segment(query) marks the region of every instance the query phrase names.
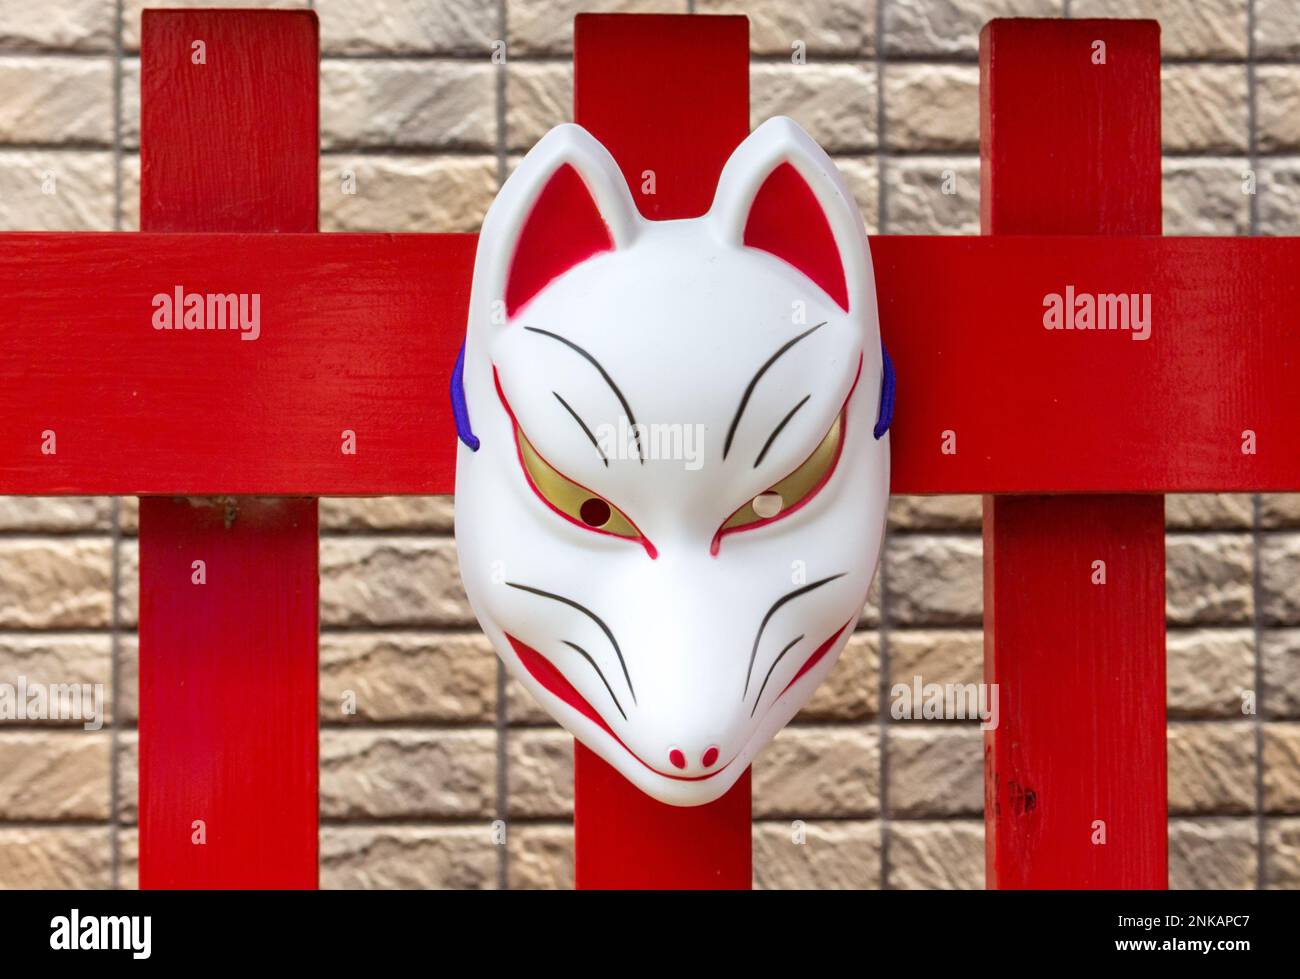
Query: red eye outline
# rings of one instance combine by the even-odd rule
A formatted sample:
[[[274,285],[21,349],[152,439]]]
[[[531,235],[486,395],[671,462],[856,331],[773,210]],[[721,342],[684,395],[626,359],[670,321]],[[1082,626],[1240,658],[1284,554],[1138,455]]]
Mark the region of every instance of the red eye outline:
[[[775,523],[798,511],[818,496],[837,470],[848,435],[848,404],[860,380],[864,356],[860,353],[858,365],[854,380],[835,419],[842,425],[834,458],[819,481],[792,506],[784,508],[775,515],[742,525],[728,528],[724,525],[753,501],[747,500],[730,513],[723,521],[710,544],[710,555],[716,557],[719,552],[722,538],[733,533],[749,531]],[[806,460],[789,473],[772,483],[773,487],[795,473],[805,464]]]
[[[592,498],[603,501],[610,509],[618,512],[637,533],[638,538],[612,532],[580,521],[558,507],[544,495],[536,484],[524,459],[518,436],[522,433],[522,429],[503,391],[496,366],[493,364],[493,379],[499,399],[512,424],[517,459],[524,478],[539,500],[562,519],[588,532],[599,534],[619,540],[641,544],[651,559],[656,559],[658,555],[657,549],[630,517],[603,496],[581,483],[572,479],[550,463],[530,441],[530,448],[547,466],[564,479],[588,493]]]

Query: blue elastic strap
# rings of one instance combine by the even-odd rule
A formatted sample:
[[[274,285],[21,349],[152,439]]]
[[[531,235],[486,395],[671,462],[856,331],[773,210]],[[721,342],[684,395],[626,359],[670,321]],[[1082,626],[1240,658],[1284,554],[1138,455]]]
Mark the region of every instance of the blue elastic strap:
[[[480,448],[480,441],[472,432],[464,389],[463,373],[464,369],[465,345],[463,340],[451,377],[450,393],[454,420],[459,440],[474,452]]]
[[[896,387],[895,371],[892,362],[882,341],[881,345],[883,368],[878,417],[874,430],[874,436],[878,441],[889,430],[892,420]]]

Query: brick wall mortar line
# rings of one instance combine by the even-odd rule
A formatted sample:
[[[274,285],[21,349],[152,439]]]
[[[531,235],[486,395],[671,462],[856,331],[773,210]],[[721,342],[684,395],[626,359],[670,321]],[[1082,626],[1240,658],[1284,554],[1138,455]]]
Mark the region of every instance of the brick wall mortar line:
[[[110,691],[112,718],[110,729],[110,797],[109,802],[110,888],[116,890],[121,886],[120,806],[122,774],[120,770],[119,742],[122,721],[120,705],[121,651],[121,632],[120,585],[122,557],[121,498],[113,497],[110,506],[110,529],[112,544],[110,659]],[[114,185],[113,229],[122,231],[123,203],[122,167],[123,163],[123,0],[115,0],[114,13],[113,83],[113,155]]]
[[[1256,851],[1256,889],[1265,889],[1267,880],[1266,823],[1264,801],[1263,766],[1263,719],[1264,701],[1262,651],[1262,580],[1261,549],[1263,538],[1261,522],[1263,501],[1259,493],[1252,496],[1252,619],[1254,652],[1253,679],[1255,693],[1254,738],[1255,761]],[[1258,235],[1259,154],[1258,147],[1257,83],[1255,34],[1256,0],[1247,0],[1247,71],[1248,165],[1255,179],[1254,193],[1249,200],[1249,236]]]
[[[495,725],[496,737],[496,800],[495,817],[506,829],[505,842],[498,846],[497,887],[501,890],[509,889],[509,847],[511,835],[508,774],[508,753],[507,678],[504,664],[498,657],[496,663],[495,687],[496,695]],[[495,88],[497,189],[506,181],[508,165],[508,137],[507,72],[511,58],[509,47],[507,0],[496,0],[498,38],[505,47],[504,62],[496,66]]]

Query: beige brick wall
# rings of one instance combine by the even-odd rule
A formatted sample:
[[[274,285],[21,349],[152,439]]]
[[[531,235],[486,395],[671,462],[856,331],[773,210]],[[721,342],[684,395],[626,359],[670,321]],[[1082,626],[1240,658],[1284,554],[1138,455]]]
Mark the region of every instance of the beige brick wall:
[[[1300,6],[1293,0],[561,0],[316,0],[323,32],[321,227],[332,230],[474,230],[512,159],[570,110],[570,15],[580,9],[744,11],[751,16],[753,117],[788,112],[820,139],[849,175],[872,233],[978,231],[977,29],[994,15],[1158,16],[1164,25],[1165,228],[1169,234],[1300,234]],[[321,773],[322,883],[328,887],[558,887],[572,882],[572,745],[498,669],[493,653],[474,628],[456,577],[447,499],[322,501]],[[877,592],[833,678],[755,766],[755,883],[762,887],[982,887],[981,735],[971,724],[888,721],[881,691],[918,673],[937,681],[978,679],[981,659],[981,548],[978,500],[896,498]],[[1292,496],[1171,497],[1168,507],[1170,877],[1176,887],[1300,887],[1300,503]],[[135,500],[0,498],[0,682],[17,676],[106,683],[115,692],[111,720],[100,733],[44,723],[0,724],[0,886],[134,887],[136,879]],[[139,0],[0,0],[0,229],[132,229],[137,226]],[[509,818],[509,846],[492,846],[486,829],[494,818]],[[494,39],[508,40],[509,66],[495,70],[485,54]],[[358,692],[358,715],[340,716],[342,690]],[[1241,690],[1258,691],[1259,714],[1242,715]],[[358,194],[339,193],[341,170],[357,172]],[[794,40],[807,43],[808,64],[789,63]],[[1258,171],[1258,194],[1242,194],[1244,170]],[[958,194],[941,194],[940,177],[955,172]],[[806,824],[807,843],[790,842],[794,819]],[[40,193],[45,172],[57,174],[57,194]]]

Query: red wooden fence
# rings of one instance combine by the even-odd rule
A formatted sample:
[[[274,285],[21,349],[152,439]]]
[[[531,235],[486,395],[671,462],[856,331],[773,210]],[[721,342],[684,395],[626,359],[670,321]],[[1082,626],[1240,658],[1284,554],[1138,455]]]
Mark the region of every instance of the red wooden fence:
[[[315,235],[317,36],[312,12],[149,11],[144,14],[142,226],[153,233],[0,235],[0,290],[12,318],[0,335],[0,493],[141,495],[141,880],[143,887],[316,885],[316,496],[450,492],[455,438],[445,390],[464,325],[474,238],[466,235]],[[898,368],[900,395],[892,438],[895,493],[993,493],[986,504],[987,673],[1002,688],[1002,719],[987,748],[989,883],[993,886],[1164,886],[1165,862],[1162,492],[1300,489],[1300,335],[1290,328],[1300,305],[1296,240],[1159,239],[1158,28],[1149,21],[994,21],[982,38],[984,238],[876,237],[872,241],[884,336]],[[722,161],[747,130],[747,37],[743,18],[584,16],[576,21],[576,117],[606,142],[634,182],[654,168],[659,194],[641,205],[655,219],[702,212]],[[749,780],[714,806],[672,811],[633,791],[595,757],[578,750],[577,867],[580,886],[747,886],[749,873]],[[189,291],[261,293],[264,330],[254,343],[226,333],[176,334],[152,330],[150,298],[179,284]],[[1152,336],[1043,330],[1043,298],[1065,290],[1151,293]],[[195,71],[188,56],[191,40],[206,40],[209,63]],[[1093,561],[1106,561],[1107,585],[1091,585]],[[57,454],[41,452],[45,431],[57,433]],[[1106,42],[1106,65],[1092,63],[1096,40]],[[1255,433],[1255,452],[1242,453],[1244,431]]]
[[[139,880],[141,888],[315,887],[318,880],[318,504],[314,498],[200,501],[148,495],[140,500]],[[141,228],[146,231],[317,231],[318,39],[314,15],[255,12],[145,12],[141,56]],[[190,65],[191,44],[203,39],[216,71]],[[243,352],[243,362],[231,370],[263,372],[269,367],[254,351]],[[193,373],[216,385],[228,383],[230,374],[196,365]],[[225,398],[214,390],[207,410],[219,417]],[[194,561],[203,561],[204,584],[194,584]],[[241,455],[236,450],[217,463],[236,468]],[[222,277],[221,263],[209,261],[208,277]],[[206,291],[193,279],[168,284]],[[237,348],[257,346],[222,335]],[[156,391],[165,403],[176,391]],[[229,283],[217,291],[246,291]]]
[[[1000,724],[985,735],[986,883],[994,887],[1165,887],[1167,881],[1164,509],[1162,496],[1084,495],[1057,497],[996,495],[984,497],[985,681],[999,686]],[[1159,234],[1161,227],[1159,28],[1153,21],[1058,21],[1049,32],[1032,21],[993,22],[981,36],[981,208],[985,234]],[[1169,341],[1154,336],[1139,342],[1121,334],[1047,335],[1050,339],[1133,347]],[[1114,397],[1103,370],[1090,381],[1097,398]],[[1004,366],[1018,375],[1034,372],[1034,363],[1021,356]],[[992,328],[1019,335],[1024,324],[1012,320]],[[1105,64],[1093,62],[1096,42],[1104,44]],[[1057,451],[1072,453],[1069,437],[1060,438]],[[1096,562],[1104,562],[1105,584],[1098,584]],[[1064,263],[1058,269],[1071,283],[1074,270]]]

